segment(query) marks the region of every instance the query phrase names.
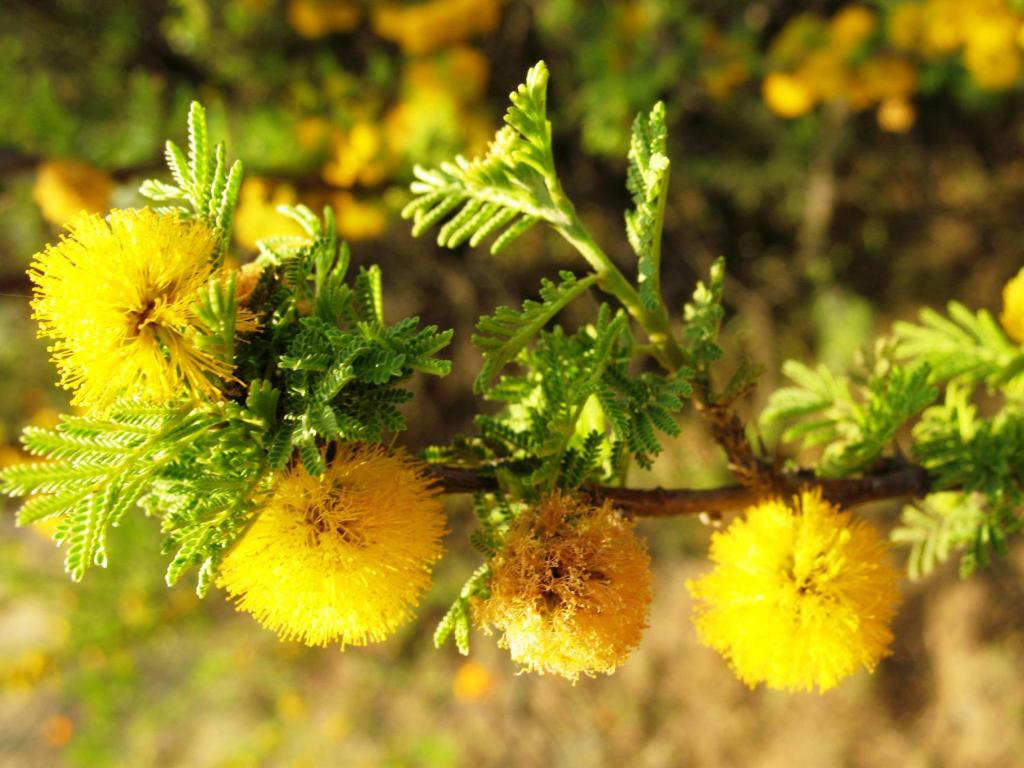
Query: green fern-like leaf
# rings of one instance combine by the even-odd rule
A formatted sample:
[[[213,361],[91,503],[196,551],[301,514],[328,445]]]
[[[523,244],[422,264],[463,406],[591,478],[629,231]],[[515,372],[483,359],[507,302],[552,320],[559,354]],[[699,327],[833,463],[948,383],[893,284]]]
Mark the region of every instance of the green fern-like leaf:
[[[602,449],[604,444],[604,435],[600,432],[595,430],[588,433],[579,449],[571,448],[567,451],[562,461],[560,472],[561,487],[568,489],[575,489],[601,472]]]
[[[211,412],[168,409],[159,410],[123,408],[106,417],[65,417],[56,430],[27,430],[23,439],[29,452],[52,460],[7,468],[0,473],[0,491],[12,496],[46,495],[29,500],[19,512],[18,523],[23,525],[53,516],[64,516],[56,537],[66,543],[65,568],[74,580],[80,580],[89,565],[105,563],[106,530],[137,503],[161,470],[176,457],[176,450],[216,424],[220,417]]]
[[[699,282],[690,301],[685,305],[684,312],[685,327],[684,332],[690,358],[696,368],[701,369],[721,357],[722,351],[717,341],[720,326],[724,313],[722,305],[725,271],[725,260],[719,257],[712,265],[707,283]]]
[[[856,406],[849,384],[845,379],[835,377],[824,364],[812,369],[796,360],[788,360],[783,364],[782,372],[795,386],[782,387],[773,392],[760,418],[761,424],[766,426],[793,421],[782,433],[782,439],[787,442],[802,441],[805,448],[836,440],[838,436],[837,423],[851,418]]]
[[[936,487],[940,489],[958,488],[984,494],[994,506],[1018,507],[1024,495],[1024,414],[1018,408],[1006,408],[992,418],[981,418],[970,398],[970,390],[962,385],[949,385],[944,402],[928,409],[914,430],[914,455],[922,465],[936,476]]]
[[[196,341],[199,348],[222,360],[233,368],[235,363],[236,324],[238,311],[237,292],[237,272],[230,272],[225,279],[215,275],[200,296],[200,301],[195,308],[196,314],[204,327],[202,333],[197,334]]]
[[[949,380],[968,383],[984,383],[990,387],[1001,387],[1014,396],[1024,396],[1024,349],[1012,342],[989,312],[983,310],[973,313],[961,304],[952,301],[948,306],[948,318],[926,307],[920,314],[920,324],[897,322],[894,326],[894,333],[897,340],[896,354],[902,358],[926,362],[930,367],[934,381],[940,382]]]
[[[436,648],[440,648],[449,637],[453,637],[459,653],[468,656],[471,625],[471,614],[470,603],[473,598],[487,598],[488,594],[487,586],[491,575],[489,564],[484,564],[477,569],[464,584],[459,595],[439,623],[435,631],[433,639]]]
[[[648,310],[655,311],[661,305],[660,271],[661,234],[667,196],[670,163],[666,151],[666,132],[664,103],[658,102],[648,115],[638,115],[634,123],[629,152],[629,165],[627,185],[633,199],[634,208],[626,213],[626,227],[628,239],[638,258],[638,272],[639,294],[642,305]]]
[[[218,144],[211,152],[205,110],[198,102],[192,102],[188,113],[188,137],[187,154],[171,140],[165,144],[165,157],[174,185],[153,179],[143,181],[139,191],[144,197],[165,204],[158,210],[196,217],[204,221],[219,234],[218,258],[222,257],[229,244],[234,212],[237,206],[243,174],[242,162],[236,160],[228,169],[224,145]]]
[[[789,423],[782,435],[784,442],[802,441],[804,448],[825,444],[826,448],[818,470],[822,476],[842,476],[866,468],[881,455],[903,425],[935,400],[938,391],[930,382],[930,368],[924,363],[908,367],[892,364],[884,374],[872,376],[867,386],[854,389],[846,378],[836,377],[823,365],[812,369],[796,361],[787,361],[782,368],[784,373],[796,386],[784,387],[774,392],[761,416],[762,425]]]
[[[866,468],[878,458],[903,425],[936,399],[939,391],[929,382],[930,368],[926,363],[907,368],[895,365],[885,376],[872,377],[867,390],[866,403],[856,409],[847,438],[839,450],[827,450],[820,471],[824,475],[844,475]]]
[[[937,565],[946,561],[952,552],[967,545],[972,539],[975,531],[983,516],[982,510],[975,501],[956,493],[932,494],[921,503],[905,506],[901,516],[901,526],[892,532],[891,538],[894,542],[911,546],[908,561],[908,575],[914,580],[932,572]]]
[[[556,284],[546,279],[542,280],[540,294],[541,302],[527,300],[520,311],[500,306],[493,315],[481,317],[477,325],[477,333],[472,338],[472,342],[483,352],[484,364],[474,384],[475,391],[481,392],[557,314],[577,297],[585,292],[597,282],[598,276],[592,275],[579,279],[570,272],[564,271],[560,273],[561,282]]]
[[[631,375],[626,362],[619,362],[605,369],[597,396],[604,412],[613,426],[615,438],[627,448],[639,465],[646,468],[652,466],[653,460],[662,450],[657,431],[673,437],[678,436],[681,430],[673,415],[682,409],[684,399],[692,394],[692,387],[687,380],[651,373],[644,373],[638,376]]]
[[[468,241],[474,247],[488,237],[498,235],[491,248],[492,253],[498,253],[540,220],[559,226],[569,223],[556,201],[561,198],[551,147],[551,128],[546,112],[547,68],[542,61],[529,70],[526,80],[510,95],[511,104],[504,118],[506,125],[496,135],[485,155],[472,161],[460,156],[431,170],[418,166],[414,169],[416,179],[410,187],[415,197],[402,212],[402,217],[413,219],[413,235],[417,236],[442,223],[438,236],[438,244],[452,249]]]

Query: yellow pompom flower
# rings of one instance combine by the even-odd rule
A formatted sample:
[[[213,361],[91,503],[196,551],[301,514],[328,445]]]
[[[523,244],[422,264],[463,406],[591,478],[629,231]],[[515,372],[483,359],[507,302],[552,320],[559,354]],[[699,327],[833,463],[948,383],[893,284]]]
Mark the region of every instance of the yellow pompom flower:
[[[195,342],[199,293],[215,272],[211,260],[216,248],[216,236],[205,224],[143,209],[114,210],[106,217],[84,214],[74,219],[61,241],[35,256],[28,273],[35,285],[32,306],[40,325],[39,336],[56,339],[50,350],[61,376],[60,385],[75,392],[72,404],[101,408],[127,393],[155,403],[168,403],[186,391],[193,396],[216,397],[219,391],[215,381],[231,376],[230,366],[199,348]]]
[[[1003,311],[1000,317],[1001,324],[1008,335],[1019,344],[1024,344],[1024,268],[1015,277],[1008,281],[1003,290],[1003,300],[1004,304]]]
[[[773,689],[826,691],[862,666],[870,670],[887,654],[893,636],[888,626],[899,600],[897,571],[887,562],[888,544],[865,521],[851,521],[850,514],[823,500],[819,491],[804,491],[791,506],[780,500],[765,500],[747,510],[745,517],[736,519],[727,530],[713,535],[710,556],[717,568],[686,586],[698,602],[693,615],[700,641],[718,651],[730,662],[740,679],[752,687],[761,682]]]
[[[606,503],[601,508],[556,492],[522,514],[511,528],[499,553],[491,563],[490,598],[474,603],[475,620],[488,632],[496,629],[503,633],[498,644],[509,649],[512,659],[532,672],[558,674],[575,682],[581,674],[612,673],[639,643],[645,628],[651,596],[650,558],[631,526]]]
[[[251,613],[261,625],[276,632],[284,640],[296,639],[314,647],[340,641],[341,648],[384,640],[412,617],[412,609],[430,584],[430,570],[442,553],[441,540],[445,527],[442,502],[418,463],[403,453],[391,453],[379,446],[341,445],[322,478],[311,475],[299,465],[279,478],[275,490],[251,526],[225,558],[219,571],[219,582],[240,609]]]

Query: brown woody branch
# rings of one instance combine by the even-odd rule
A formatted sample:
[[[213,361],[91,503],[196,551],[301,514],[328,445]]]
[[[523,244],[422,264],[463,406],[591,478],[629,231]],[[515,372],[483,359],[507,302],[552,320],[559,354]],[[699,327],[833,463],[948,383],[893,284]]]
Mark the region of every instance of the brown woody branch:
[[[924,468],[913,464],[906,464],[889,468],[857,478],[821,480],[805,472],[780,474],[768,491],[737,485],[708,489],[631,489],[592,484],[580,489],[596,501],[611,500],[619,508],[631,516],[644,517],[664,517],[705,513],[713,514],[743,509],[767,495],[788,496],[806,488],[820,487],[826,499],[843,506],[849,506],[874,501],[923,496],[930,492],[934,480]],[[454,494],[496,490],[498,486],[496,477],[466,468],[448,465],[431,465],[430,470],[444,493]]]

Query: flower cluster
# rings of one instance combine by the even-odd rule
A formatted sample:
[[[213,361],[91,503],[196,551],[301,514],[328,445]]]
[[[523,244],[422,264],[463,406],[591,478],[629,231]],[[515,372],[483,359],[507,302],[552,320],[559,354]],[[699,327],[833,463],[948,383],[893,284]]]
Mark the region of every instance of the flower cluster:
[[[914,0],[890,4],[883,17],[865,5],[848,5],[828,20],[807,12],[792,19],[775,38],[769,53],[770,71],[763,81],[763,95],[770,109],[782,117],[793,118],[806,114],[819,104],[841,102],[858,111],[876,106],[878,124],[887,131],[904,132],[912,126],[916,117],[911,98],[917,90],[921,70],[958,56],[975,86],[983,90],[998,91],[1011,88],[1019,81],[1024,59],[1021,48],[1024,14],[1007,0]]]
[[[693,616],[701,641],[720,652],[732,665],[740,679],[752,687],[761,682],[775,689],[826,691],[862,666],[872,671],[894,639],[888,625],[899,601],[897,571],[887,562],[888,546],[872,527],[823,500],[819,491],[802,493],[791,505],[779,500],[761,501],[732,523],[726,531],[713,535],[710,556],[717,566],[712,572],[687,584],[697,603]]]
[[[302,191],[289,181],[249,176],[243,184],[234,230],[234,240],[246,249],[256,250],[258,241],[271,236],[300,234],[295,223],[277,214],[277,206],[303,204],[315,210],[329,204],[336,213],[339,234],[351,242],[380,236],[386,227],[388,211],[385,201],[365,194],[402,174],[405,169],[443,148],[473,153],[485,146],[493,130],[491,119],[485,115],[481,104],[490,75],[489,63],[480,51],[463,43],[449,48],[410,59],[403,64],[398,82],[398,99],[387,107],[370,101],[349,108],[345,124],[334,124],[323,118],[309,117],[296,121],[293,128],[296,146],[321,163],[319,174],[323,184]],[[418,9],[391,9],[397,13]]]
[[[917,72],[912,63],[904,57],[888,53],[864,55],[879,25],[874,11],[859,5],[849,5],[827,21],[813,14],[803,14],[792,19],[773,41],[769,56],[773,69],[765,78],[762,85],[764,98],[770,109],[782,117],[793,118],[806,114],[818,104],[841,102],[858,111],[877,105],[879,123],[887,130],[901,132],[909,129],[914,120],[914,111],[909,99],[917,87]]]
[[[507,535],[501,550],[491,563],[490,597],[475,604],[476,621],[487,630],[495,629],[503,633],[498,644],[508,648],[513,659],[532,672],[557,674],[574,681],[582,674],[612,673],[641,641],[652,593],[648,553],[629,525],[609,505],[593,506],[580,499],[555,492],[521,514]]]
[[[1022,31],[1024,27],[1024,16],[1018,4],[1005,0],[972,0],[968,3],[957,0],[924,0],[894,5],[889,19],[888,34],[891,44],[898,50],[915,53],[928,60],[961,54],[964,66],[977,86],[987,90],[1004,90],[1012,87],[1018,82],[1022,67]]]

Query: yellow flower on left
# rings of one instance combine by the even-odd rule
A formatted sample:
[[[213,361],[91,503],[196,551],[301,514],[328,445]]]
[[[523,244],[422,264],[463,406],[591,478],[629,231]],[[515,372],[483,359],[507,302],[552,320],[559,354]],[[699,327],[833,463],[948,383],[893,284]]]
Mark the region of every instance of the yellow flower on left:
[[[40,336],[55,339],[50,349],[64,388],[75,391],[72,404],[102,409],[124,394],[155,403],[168,403],[185,391],[195,397],[217,397],[217,380],[231,376],[230,366],[196,346],[197,317],[194,308],[201,290],[214,274],[211,258],[216,246],[216,235],[203,223],[155,213],[148,209],[114,209],[106,218],[86,213],[73,220],[61,241],[35,256],[28,273],[35,286],[32,305]]]
[[[445,527],[442,502],[419,464],[403,453],[392,453],[379,446],[341,446],[322,477],[313,476],[298,465],[278,479],[274,493],[248,531],[223,560],[218,579],[240,609],[251,613],[264,627],[276,631],[283,640],[296,639],[315,647],[339,641],[342,647],[384,640],[412,617],[412,609],[430,583],[430,569],[442,554],[441,538]]]

